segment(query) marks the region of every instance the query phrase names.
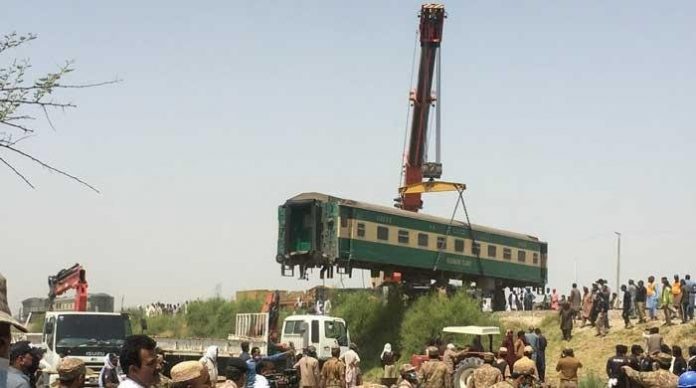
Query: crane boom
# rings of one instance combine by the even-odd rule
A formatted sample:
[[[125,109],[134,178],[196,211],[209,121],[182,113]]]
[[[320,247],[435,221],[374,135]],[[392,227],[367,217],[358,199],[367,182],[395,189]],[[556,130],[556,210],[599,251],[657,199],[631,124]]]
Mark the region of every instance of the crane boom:
[[[71,267],[60,271],[56,275],[48,277],[49,290],[48,307],[49,311],[53,310],[53,304],[56,297],[61,295],[70,289],[74,289],[76,293],[75,296],[74,311],[87,311],[88,288],[88,284],[86,280],[86,272],[81,265],[76,264]]]
[[[410,98],[413,105],[413,111],[408,149],[406,156],[404,186],[421,183],[424,177],[427,133],[430,108],[435,99],[432,94],[432,86],[438,49],[441,43],[445,13],[444,5],[438,4],[423,4],[421,8],[419,29],[420,33],[420,45],[421,49],[418,74],[418,81],[415,91],[411,92]],[[405,194],[401,199],[401,209],[417,212],[422,206],[421,193],[415,194]],[[438,164],[434,170],[429,168],[425,178],[440,178],[441,168]]]

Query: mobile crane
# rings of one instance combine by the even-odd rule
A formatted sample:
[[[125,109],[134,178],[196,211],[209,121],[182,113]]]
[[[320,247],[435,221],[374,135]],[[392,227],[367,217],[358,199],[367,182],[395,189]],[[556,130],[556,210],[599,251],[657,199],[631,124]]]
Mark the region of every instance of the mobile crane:
[[[426,162],[426,154],[428,127],[431,106],[435,103],[440,103],[432,93],[432,86],[442,38],[444,20],[446,16],[444,5],[438,4],[422,4],[419,16],[420,55],[418,77],[416,89],[410,92],[410,100],[413,107],[408,147],[403,168],[403,185],[400,197],[396,199],[395,206],[404,210],[416,212],[422,208],[421,192],[430,191],[426,188],[416,189],[411,192],[405,190],[422,184],[424,178],[433,181],[442,177],[442,165],[439,160],[439,129],[436,135],[438,144],[436,146],[437,162]]]

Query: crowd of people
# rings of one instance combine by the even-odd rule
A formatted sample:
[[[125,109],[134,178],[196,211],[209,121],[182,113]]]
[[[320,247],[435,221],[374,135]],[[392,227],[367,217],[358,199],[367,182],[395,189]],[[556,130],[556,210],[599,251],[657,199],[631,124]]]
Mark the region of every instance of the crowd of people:
[[[158,302],[151,303],[144,306],[138,306],[138,309],[144,313],[146,317],[160,316],[165,315],[175,315],[180,313],[187,313],[188,301],[183,303],[163,303],[158,301]]]

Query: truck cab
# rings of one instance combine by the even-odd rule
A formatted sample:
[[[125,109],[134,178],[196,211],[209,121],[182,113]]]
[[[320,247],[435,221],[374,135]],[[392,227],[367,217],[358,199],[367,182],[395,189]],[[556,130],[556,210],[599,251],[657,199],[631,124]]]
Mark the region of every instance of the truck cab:
[[[46,315],[41,338],[42,346],[46,351],[42,362],[45,366],[43,380],[44,384],[52,384],[57,378],[56,369],[62,357],[74,357],[83,360],[88,368],[97,371],[104,366],[104,357],[109,353],[119,353],[126,337],[132,334],[129,318],[127,314],[115,313],[81,312],[47,312]],[[97,384],[97,376],[87,376],[86,386]]]
[[[336,317],[317,315],[292,315],[284,319],[281,337],[281,343],[288,343],[293,342],[296,348],[303,349],[311,345],[315,347],[317,351],[317,355],[320,361],[328,360],[331,356],[331,348],[337,345],[341,348],[341,354],[347,351],[350,343],[350,338],[348,329],[345,320]]]

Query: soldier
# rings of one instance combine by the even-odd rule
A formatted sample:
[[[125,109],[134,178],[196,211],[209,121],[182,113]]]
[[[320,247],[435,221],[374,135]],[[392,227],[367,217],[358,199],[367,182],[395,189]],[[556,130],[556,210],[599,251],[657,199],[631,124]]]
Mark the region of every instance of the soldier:
[[[639,383],[642,387],[649,388],[662,388],[677,387],[679,377],[669,371],[672,360],[672,356],[665,353],[659,353],[653,358],[657,361],[658,369],[654,371],[646,372],[639,372],[628,366],[623,366],[622,369],[628,378],[632,381]]]
[[[530,358],[533,352],[533,348],[528,345],[524,347],[524,356],[514,363],[513,368],[513,372],[517,372],[523,374],[527,374],[532,375],[538,378],[538,373],[535,362]]]
[[[402,379],[398,385],[398,388],[416,388],[418,385],[418,378],[416,373],[416,369],[410,364],[403,364],[400,368],[400,374]]]
[[[508,388],[512,387],[515,388],[520,387],[525,380],[529,380],[531,376],[529,374],[516,372],[512,372],[512,376],[505,380],[497,383],[489,388]]]
[[[57,369],[59,376],[59,388],[76,388],[81,387],[84,385],[86,373],[87,372],[85,364],[82,360],[75,358],[63,358],[61,361]]]
[[[340,349],[337,345],[331,348],[331,358],[325,362],[321,370],[321,388],[345,388],[346,381],[345,380],[345,364],[339,360],[340,353]]]
[[[207,388],[211,387],[211,379],[207,368],[198,361],[183,361],[173,366],[170,372],[171,376],[171,383],[173,388]]]
[[[439,360],[439,352],[437,348],[433,346],[429,346],[426,350],[429,360],[422,365],[418,374],[419,379],[422,383],[422,388],[450,388],[450,381],[447,367],[444,362]]]
[[[319,363],[317,359],[316,348],[311,345],[306,348],[306,354],[293,366],[300,371],[300,386],[304,388],[318,388],[321,379],[320,376]]]
[[[486,388],[496,384],[497,383],[503,381],[503,377],[501,371],[492,365],[495,360],[495,355],[492,353],[484,353],[483,358],[484,364],[474,370],[472,377],[467,385],[467,388]]]

